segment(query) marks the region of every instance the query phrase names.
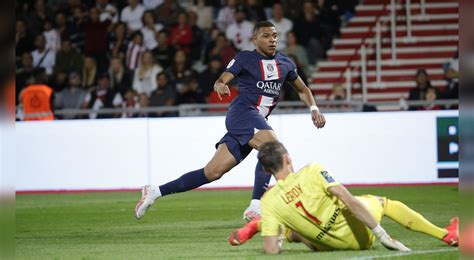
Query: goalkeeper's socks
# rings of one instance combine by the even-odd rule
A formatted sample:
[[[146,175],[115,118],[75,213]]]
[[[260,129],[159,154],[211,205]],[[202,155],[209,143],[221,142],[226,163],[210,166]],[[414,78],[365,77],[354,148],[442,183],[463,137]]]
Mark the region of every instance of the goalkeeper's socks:
[[[430,222],[417,212],[413,210],[401,202],[387,199],[385,206],[385,215],[408,229],[430,235],[439,239],[442,239],[449,232],[445,229],[439,228]]]
[[[261,163],[259,162],[258,162],[255,169],[255,175],[253,191],[252,196],[252,200],[260,200],[263,195],[268,188],[269,183],[271,178],[271,174],[266,173]]]
[[[198,170],[192,171],[183,175],[177,179],[160,186],[159,187],[161,194],[161,196],[165,196],[170,194],[183,192],[191,190],[201,186],[210,182],[207,178],[204,173],[204,168]]]

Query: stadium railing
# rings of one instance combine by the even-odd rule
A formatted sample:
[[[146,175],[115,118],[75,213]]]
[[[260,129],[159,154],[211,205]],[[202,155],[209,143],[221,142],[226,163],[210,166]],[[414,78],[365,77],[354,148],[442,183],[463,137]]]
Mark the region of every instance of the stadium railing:
[[[56,118],[89,118],[89,114],[100,115],[109,115],[114,118],[145,117],[161,117],[156,115],[166,113],[168,117],[207,116],[217,116],[226,115],[228,104],[183,104],[176,106],[146,107],[142,108],[112,108],[90,109],[63,109],[55,110],[54,114]],[[324,113],[347,112],[356,112],[381,110],[386,111],[403,111],[411,107],[435,105],[444,107],[459,106],[459,100],[438,100],[433,102],[419,101],[408,101],[402,100],[398,102],[369,102],[341,100],[339,101],[319,101],[318,104]],[[309,111],[301,101],[281,101],[272,113],[277,114],[289,114],[306,113]],[[21,120],[21,109],[19,106],[17,115],[17,119]]]

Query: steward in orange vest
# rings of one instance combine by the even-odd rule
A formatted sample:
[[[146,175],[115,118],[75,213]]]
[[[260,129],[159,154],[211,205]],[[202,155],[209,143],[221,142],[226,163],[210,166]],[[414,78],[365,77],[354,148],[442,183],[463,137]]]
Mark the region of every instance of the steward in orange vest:
[[[54,116],[51,107],[51,102],[53,90],[49,86],[41,84],[36,84],[26,87],[20,94],[20,101],[23,106],[24,118],[25,121],[42,120],[54,120]]]

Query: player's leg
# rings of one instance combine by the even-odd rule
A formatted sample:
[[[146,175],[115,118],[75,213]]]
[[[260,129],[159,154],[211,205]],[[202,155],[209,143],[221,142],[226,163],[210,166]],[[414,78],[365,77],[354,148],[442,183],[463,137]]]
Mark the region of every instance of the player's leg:
[[[269,183],[272,175],[266,173],[259,161],[256,166],[255,171],[254,185],[252,195],[252,199],[248,208],[244,211],[243,218],[244,220],[249,221],[255,217],[260,216],[260,200],[264,193],[268,188]],[[276,141],[277,138],[273,130],[260,130],[255,134],[249,142],[249,146],[253,148],[258,150],[261,145],[266,142],[272,141]]]
[[[211,182],[220,179],[223,175],[229,171],[238,164],[233,154],[229,150],[226,143],[220,143],[213,157],[204,168],[204,173],[207,179]]]
[[[313,243],[297,232],[293,230],[286,228],[285,228],[283,232],[284,235],[287,241],[291,243],[302,243],[306,245],[309,248],[314,251],[318,251],[318,250],[313,244]]]
[[[186,173],[177,179],[160,186],[145,186],[142,190],[142,196],[135,209],[135,215],[138,220],[143,217],[147,210],[154,202],[157,198],[171,194],[183,192],[191,190],[218,179],[224,174],[234,167],[237,163],[234,157],[227,147],[226,143],[220,143],[213,157],[205,167],[197,170]]]
[[[229,237],[229,241],[231,245],[236,246],[244,244],[246,242],[254,237],[254,235],[261,231],[261,221],[260,217],[255,217],[254,219],[247,223],[242,227],[238,229],[233,230],[230,234]]]
[[[450,245],[457,246],[458,242],[458,223],[457,218],[453,218],[450,225],[446,228],[441,228],[435,225],[429,221],[419,213],[410,208],[406,205],[399,201],[382,198],[379,197],[384,208],[384,215],[390,218],[396,222],[410,230],[420,232],[437,238],[445,242]]]

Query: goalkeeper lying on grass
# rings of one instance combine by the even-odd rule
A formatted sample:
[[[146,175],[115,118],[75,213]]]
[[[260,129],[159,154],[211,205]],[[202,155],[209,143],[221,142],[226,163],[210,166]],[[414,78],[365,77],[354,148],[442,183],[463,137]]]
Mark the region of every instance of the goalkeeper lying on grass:
[[[302,242],[311,249],[317,251],[342,250],[361,250],[371,248],[376,237],[382,245],[391,250],[410,251],[406,246],[389,236],[379,223],[384,215],[409,229],[427,234],[437,238],[452,246],[458,246],[458,218],[453,218],[450,225],[445,229],[435,226],[418,213],[409,208],[403,203],[385,198],[371,195],[353,196],[345,187],[334,180],[330,173],[319,164],[310,164],[293,174],[292,161],[284,146],[278,142],[270,142],[263,145],[258,154],[258,158],[266,170],[276,178],[277,184],[266,193],[261,201],[262,217],[253,220],[241,228],[233,231],[230,235],[229,240],[232,245],[241,245],[261,230],[263,238],[265,251],[269,254],[278,254],[281,249],[280,237],[281,233],[290,242]]]

